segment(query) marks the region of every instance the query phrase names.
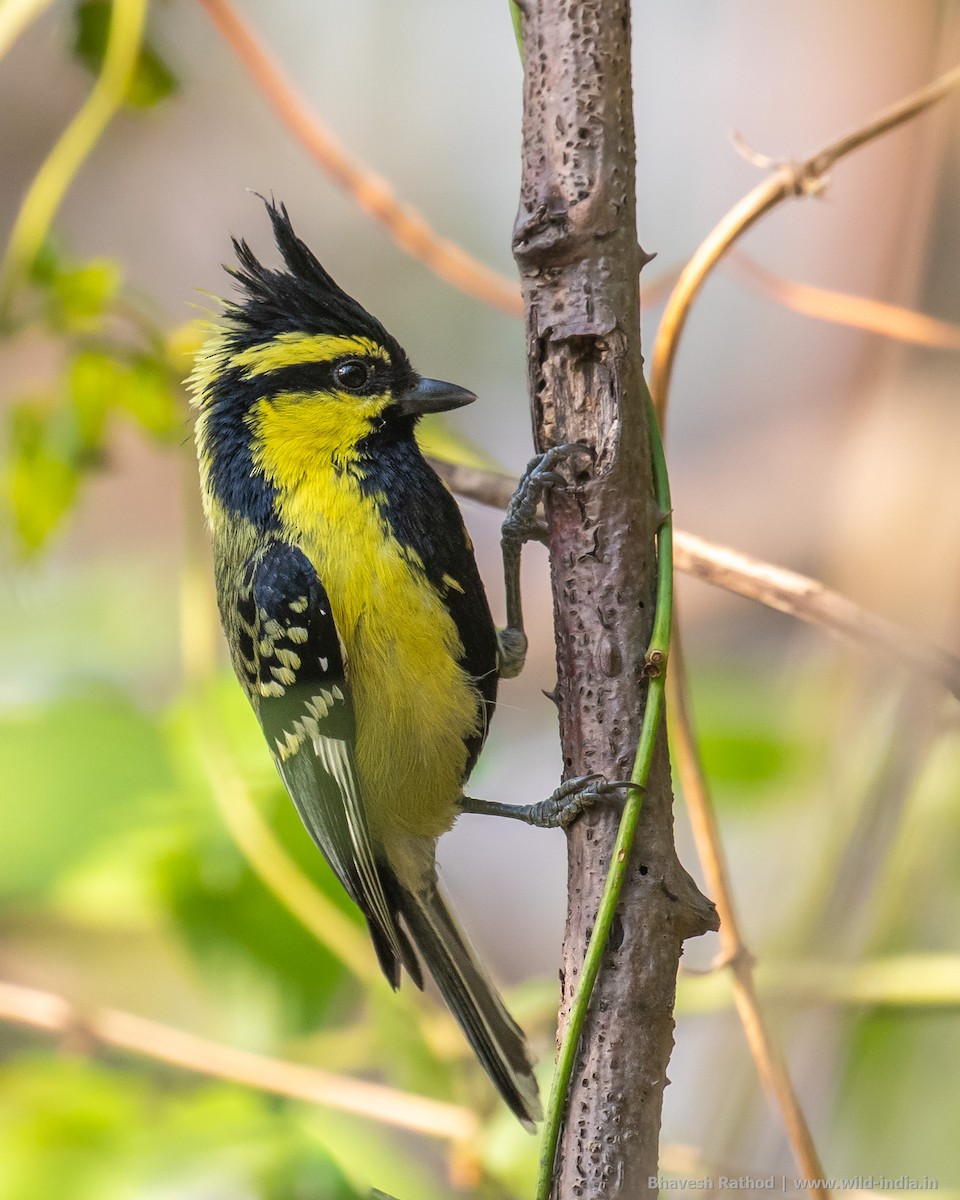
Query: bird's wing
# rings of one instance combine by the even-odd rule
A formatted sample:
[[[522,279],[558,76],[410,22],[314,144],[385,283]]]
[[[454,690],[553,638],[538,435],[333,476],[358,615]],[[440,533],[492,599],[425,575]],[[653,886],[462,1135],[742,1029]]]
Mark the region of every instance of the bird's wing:
[[[295,546],[275,541],[247,570],[240,599],[241,635],[248,634],[243,656],[251,691],[256,694],[259,717],[281,776],[305,825],[347,891],[399,960],[406,957],[399,943],[396,920],[387,901],[371,841],[354,759],[356,727],[343,647],[323,585],[308,558]]]

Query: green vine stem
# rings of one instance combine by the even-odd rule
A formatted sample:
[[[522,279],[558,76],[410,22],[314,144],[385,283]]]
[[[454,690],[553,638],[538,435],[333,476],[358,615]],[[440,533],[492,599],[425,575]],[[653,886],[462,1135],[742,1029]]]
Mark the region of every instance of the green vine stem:
[[[642,726],[631,777],[632,785],[625,803],[597,915],[559,1050],[545,1116],[536,1196],[537,1200],[548,1200],[561,1125],[581,1034],[592,994],[601,965],[631,853],[664,708],[666,671],[672,617],[673,579],[672,515],[669,482],[661,436],[650,395],[643,383],[649,419],[649,434],[655,497],[662,518],[657,538],[658,574],[654,627],[645,657],[644,674],[649,681]]]
[[[29,268],[47,235],[62,200],[77,173],[126,97],[139,54],[149,0],[113,0],[103,67],[89,96],[65,129],[35,176],[21,205],[9,239],[0,277],[0,324],[6,319],[11,298],[21,273]]]

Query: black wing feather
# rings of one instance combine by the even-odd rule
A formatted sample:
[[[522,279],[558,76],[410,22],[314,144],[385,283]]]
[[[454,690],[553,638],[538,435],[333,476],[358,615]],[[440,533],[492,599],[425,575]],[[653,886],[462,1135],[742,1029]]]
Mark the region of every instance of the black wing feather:
[[[417,982],[420,974],[412,949],[397,923],[395,905],[387,899],[379,863],[370,838],[354,757],[356,726],[344,649],[338,633],[327,594],[313,566],[298,547],[275,541],[249,570],[238,607],[248,638],[241,650],[251,666],[250,681],[256,695],[259,718],[281,775],[305,826],[368,922],[380,962],[395,987],[399,980],[398,962],[404,962]]]

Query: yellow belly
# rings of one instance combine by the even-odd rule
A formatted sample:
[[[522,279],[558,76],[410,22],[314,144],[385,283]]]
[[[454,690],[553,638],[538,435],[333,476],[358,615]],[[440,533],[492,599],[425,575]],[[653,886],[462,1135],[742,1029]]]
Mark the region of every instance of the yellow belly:
[[[321,501],[316,495],[287,498],[285,517],[301,533],[301,546],[313,563],[326,590],[345,649],[357,723],[357,767],[372,837],[381,845],[406,836],[435,838],[450,828],[455,819],[466,760],[465,739],[478,731],[483,709],[476,687],[458,664],[462,646],[457,629],[441,599],[425,580],[413,554],[389,535],[373,499],[363,495],[350,475],[345,473],[336,489],[326,489]]]

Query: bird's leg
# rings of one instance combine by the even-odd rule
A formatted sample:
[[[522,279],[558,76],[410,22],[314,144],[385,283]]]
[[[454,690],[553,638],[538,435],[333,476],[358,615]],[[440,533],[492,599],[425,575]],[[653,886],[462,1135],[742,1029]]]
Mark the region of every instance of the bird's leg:
[[[566,484],[566,479],[554,468],[563,460],[575,453],[589,453],[587,448],[577,443],[554,446],[530,460],[509,503],[501,532],[501,544],[504,569],[506,604],[506,626],[498,631],[500,678],[514,678],[522,670],[527,650],[527,639],[524,631],[520,582],[520,563],[523,544],[530,541],[546,542],[546,533],[537,516],[538,505],[547,489]]]
[[[464,796],[460,799],[461,810],[466,813],[504,817],[521,821],[539,828],[567,828],[595,801],[618,790],[638,786],[630,781],[620,780],[608,781],[599,773],[570,778],[562,784],[546,800],[526,805],[516,805]]]

